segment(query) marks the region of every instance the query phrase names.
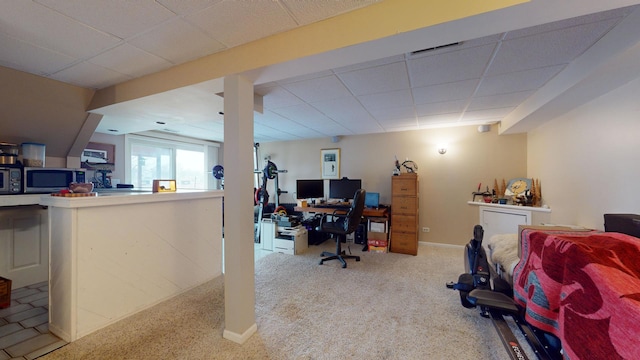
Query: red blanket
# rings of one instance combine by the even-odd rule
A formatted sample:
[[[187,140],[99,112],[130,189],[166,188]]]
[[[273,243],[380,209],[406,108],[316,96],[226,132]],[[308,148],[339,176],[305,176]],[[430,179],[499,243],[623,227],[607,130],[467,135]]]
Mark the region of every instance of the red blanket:
[[[514,299],[526,309],[526,319],[531,325],[556,335],[561,341],[566,359],[640,359],[640,239],[619,233],[562,233],[525,230],[522,235],[521,250],[522,257],[514,272]]]

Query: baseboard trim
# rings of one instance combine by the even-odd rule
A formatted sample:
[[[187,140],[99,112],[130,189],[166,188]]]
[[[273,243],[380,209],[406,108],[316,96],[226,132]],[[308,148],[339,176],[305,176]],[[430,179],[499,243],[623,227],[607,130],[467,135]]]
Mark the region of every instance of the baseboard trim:
[[[254,323],[254,324],[247,329],[244,333],[240,334],[230,331],[225,329],[223,332],[223,338],[238,343],[238,344],[242,344],[247,340],[256,332],[257,332],[257,324]]]
[[[49,323],[48,328],[49,332],[55,335],[64,341],[68,343],[73,342],[71,341],[77,340],[72,338],[71,334],[63,330],[54,324]]]
[[[463,245],[459,245],[449,244],[440,243],[426,242],[420,241],[419,244],[420,245],[430,246],[448,248],[462,249],[466,246]]]

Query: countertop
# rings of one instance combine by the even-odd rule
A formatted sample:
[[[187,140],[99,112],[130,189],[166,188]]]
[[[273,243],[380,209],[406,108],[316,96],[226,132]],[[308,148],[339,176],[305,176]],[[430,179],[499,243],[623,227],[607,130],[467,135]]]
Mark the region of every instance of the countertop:
[[[525,210],[541,212],[551,212],[551,209],[547,207],[536,207],[526,206],[512,205],[502,204],[488,203],[476,201],[468,201],[467,204],[471,205],[488,207],[499,208],[503,208],[517,210]]]
[[[145,203],[203,198],[224,197],[224,191],[220,190],[178,190],[177,192],[155,193],[147,191],[124,189],[112,190],[98,190],[98,196],[90,197],[68,197],[55,197],[48,194],[29,194],[7,195],[0,195],[0,207],[5,207],[35,205],[67,207],[85,207],[111,205],[134,203]]]
[[[29,205],[38,205],[40,202],[40,198],[45,194],[20,194],[18,195],[0,195],[0,207],[20,206]]]
[[[39,205],[67,208],[79,208],[118,205],[149,203],[172,201],[181,201],[194,199],[213,198],[222,198],[225,192],[221,190],[179,190],[175,192],[164,192],[154,193],[147,191],[112,191],[98,192],[98,196],[86,197],[56,197],[48,195],[41,197]]]

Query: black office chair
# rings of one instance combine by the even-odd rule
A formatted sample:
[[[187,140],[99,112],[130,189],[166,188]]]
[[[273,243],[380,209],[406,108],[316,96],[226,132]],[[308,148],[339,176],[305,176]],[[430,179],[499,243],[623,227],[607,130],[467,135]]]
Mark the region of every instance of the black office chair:
[[[361,189],[356,191],[351,206],[346,214],[340,214],[341,210],[336,210],[331,214],[327,214],[322,217],[319,225],[316,230],[323,232],[331,233],[336,235],[336,253],[322,252],[323,259],[318,263],[321,265],[326,261],[338,259],[342,264],[342,268],[347,268],[346,258],[353,258],[360,262],[360,256],[346,255],[341,249],[341,243],[344,238],[346,241],[346,235],[353,233],[361,222],[361,218],[364,210],[365,190]],[[331,216],[332,221],[326,221],[328,216]]]

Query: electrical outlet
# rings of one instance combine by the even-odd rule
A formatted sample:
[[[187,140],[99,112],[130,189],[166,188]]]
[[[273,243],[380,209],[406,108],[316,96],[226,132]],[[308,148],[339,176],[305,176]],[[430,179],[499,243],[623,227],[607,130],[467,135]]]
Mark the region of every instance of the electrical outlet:
[[[428,227],[422,227],[422,232],[425,232],[426,233],[430,231],[430,228]]]

